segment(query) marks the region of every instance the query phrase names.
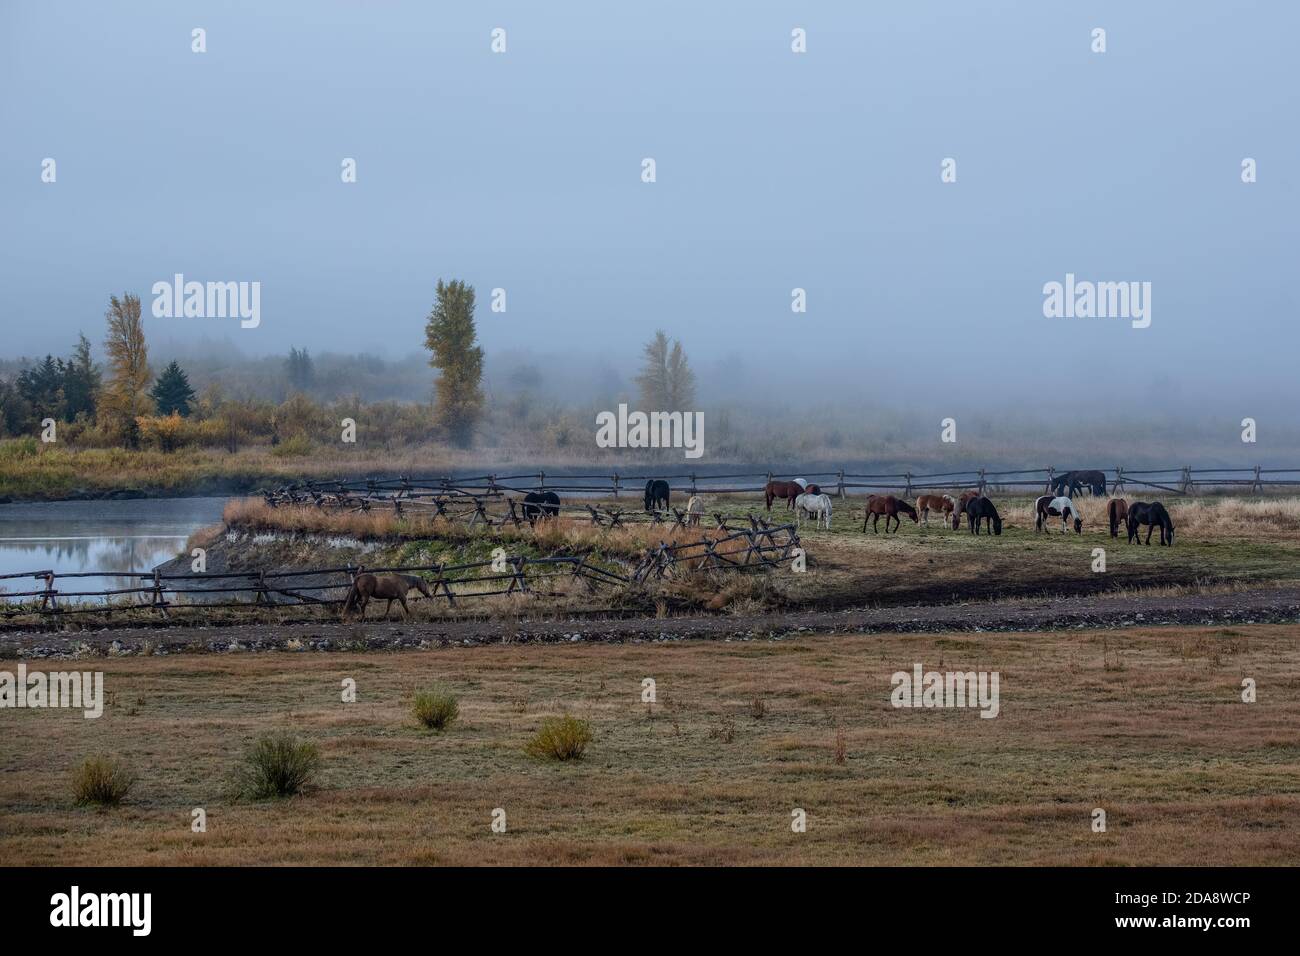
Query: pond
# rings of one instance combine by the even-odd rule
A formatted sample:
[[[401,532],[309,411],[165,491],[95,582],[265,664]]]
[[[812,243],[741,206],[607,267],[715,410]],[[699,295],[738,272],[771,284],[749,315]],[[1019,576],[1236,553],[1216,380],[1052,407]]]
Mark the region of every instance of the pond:
[[[221,497],[41,502],[0,504],[0,575],[51,570],[58,572],[146,572],[181,553],[189,535],[202,528],[219,522],[226,499]],[[131,586],[134,580],[109,574],[58,582],[60,590],[88,591]],[[44,582],[26,577],[0,579],[0,594],[40,590]]]

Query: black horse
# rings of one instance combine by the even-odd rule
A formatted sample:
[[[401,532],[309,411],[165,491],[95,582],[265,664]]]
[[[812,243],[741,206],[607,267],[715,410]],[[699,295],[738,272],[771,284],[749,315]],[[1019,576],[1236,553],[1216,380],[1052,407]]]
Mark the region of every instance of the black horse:
[[[1002,531],[1002,522],[999,514],[990,499],[982,495],[968,500],[965,509],[971,533],[978,535],[981,521],[987,519],[991,534],[1000,535]]]
[[[646,512],[651,512],[657,510],[667,510],[670,502],[670,487],[667,481],[659,479],[652,479],[647,481],[644,502]]]
[[[539,517],[557,517],[560,509],[560,498],[555,492],[532,492],[525,495],[523,507],[523,515],[532,526]]]
[[[1147,525],[1148,529],[1144,543],[1149,545],[1152,532],[1158,525],[1160,529],[1160,544],[1172,546],[1174,539],[1174,526],[1166,509],[1161,502],[1148,503],[1136,502],[1128,506],[1127,517],[1128,543],[1133,543],[1140,537],[1139,525]]]
[[[1107,494],[1107,484],[1104,472],[1096,470],[1072,470],[1055,477],[1052,486],[1057,496],[1075,497],[1085,488],[1089,489],[1093,496],[1102,496]]]

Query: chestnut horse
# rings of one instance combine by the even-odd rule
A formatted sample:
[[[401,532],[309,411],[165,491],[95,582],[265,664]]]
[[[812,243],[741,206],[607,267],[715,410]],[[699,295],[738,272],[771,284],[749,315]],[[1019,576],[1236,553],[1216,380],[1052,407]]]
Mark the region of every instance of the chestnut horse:
[[[406,595],[410,589],[418,589],[425,597],[432,597],[428,583],[420,577],[395,573],[374,574],[370,573],[363,573],[357,575],[348,593],[343,607],[342,616],[346,618],[348,611],[359,605],[362,619],[364,619],[367,606],[371,598],[388,599],[384,617],[387,618],[395,600],[400,602],[405,614],[409,617]]]
[[[979,491],[963,491],[957,499],[957,503],[952,515],[953,529],[957,531],[960,527],[962,515],[965,514],[968,502],[981,496]]]
[[[917,510],[904,500],[891,495],[870,495],[867,500],[864,512],[863,532],[865,533],[868,520],[871,519],[873,532],[878,533],[878,519],[883,514],[886,518],[886,533],[889,534],[889,522],[891,518],[896,522],[893,533],[897,533],[902,521],[897,515],[901,512],[909,515],[915,524],[918,520]]]
[[[948,515],[952,514],[956,507],[956,501],[949,495],[938,495],[928,494],[918,496],[916,507],[920,514],[923,523],[928,526],[928,513],[933,510],[941,514],[943,525],[948,523]]]
[[[1118,532],[1121,525],[1126,523],[1128,508],[1126,499],[1119,498],[1108,501],[1108,515],[1111,538],[1118,538]]]
[[[789,481],[780,481],[774,480],[767,483],[764,490],[767,510],[770,511],[774,500],[779,498],[786,500],[788,509],[793,509],[795,499],[806,492],[806,482],[797,479]]]

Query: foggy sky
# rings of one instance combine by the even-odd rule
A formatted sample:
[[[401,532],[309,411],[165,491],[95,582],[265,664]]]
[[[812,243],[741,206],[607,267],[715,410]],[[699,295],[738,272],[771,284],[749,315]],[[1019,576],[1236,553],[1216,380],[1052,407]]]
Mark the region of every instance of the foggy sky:
[[[143,298],[150,341],[176,346],[226,338],[249,355],[286,351],[290,345],[400,357],[420,348],[436,279],[460,277],[478,287],[480,339],[490,355],[507,349],[569,355],[577,376],[612,365],[626,375],[655,327],[683,340],[699,372],[759,395],[935,406],[1004,402],[1087,414],[1183,406],[1207,415],[1297,418],[1296,180],[1300,7],[1283,3],[927,3],[818,3],[127,3],[7,2],[0,10],[0,261],[5,356],[69,352],[80,329],[99,342],[108,295],[132,290]],[[244,331],[231,319],[153,319],[150,286],[179,272],[195,280],[262,282],[262,325]],[[1069,273],[1088,280],[1152,282],[1152,326],[1138,330],[1122,319],[1045,319],[1042,286]],[[808,53],[790,53],[791,28],[808,30]],[[488,311],[491,288],[507,289],[508,312]],[[807,289],[808,314],[790,313],[792,288]],[[357,159],[358,183],[340,183],[342,158]],[[208,53],[190,52],[191,28],[206,28]],[[489,51],[492,28],[507,29],[508,53]],[[1259,182],[1241,183],[1242,158],[1258,160]],[[957,183],[939,182],[944,157],[957,159]],[[57,184],[39,181],[43,158],[57,160]],[[1090,51],[1092,28],[1107,29],[1107,53]],[[642,158],[656,159],[658,182],[640,182]]]

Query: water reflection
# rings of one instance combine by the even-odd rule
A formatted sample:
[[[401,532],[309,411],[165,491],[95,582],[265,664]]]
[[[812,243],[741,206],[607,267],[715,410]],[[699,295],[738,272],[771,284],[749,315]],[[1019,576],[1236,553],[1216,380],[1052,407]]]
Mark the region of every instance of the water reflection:
[[[190,533],[218,521],[225,498],[192,498],[119,501],[29,503],[0,505],[0,574],[52,570],[56,572],[125,571],[147,572],[181,552]],[[115,575],[98,575],[91,577],[57,581],[60,592],[89,591],[136,586],[136,580]],[[0,592],[11,594],[43,589],[43,580],[24,577],[0,580]]]

